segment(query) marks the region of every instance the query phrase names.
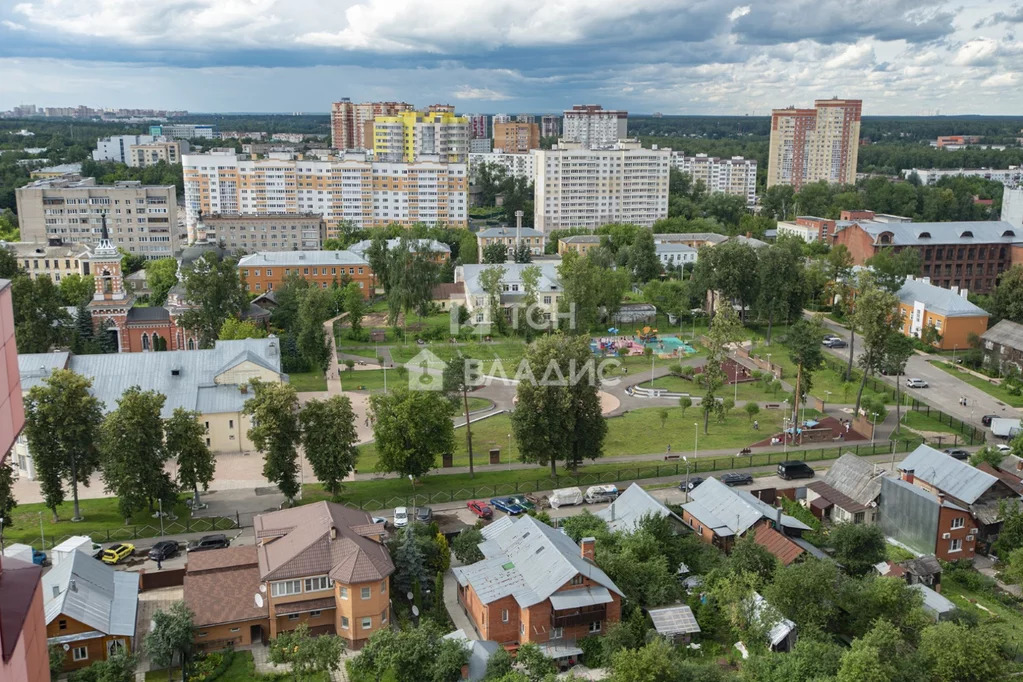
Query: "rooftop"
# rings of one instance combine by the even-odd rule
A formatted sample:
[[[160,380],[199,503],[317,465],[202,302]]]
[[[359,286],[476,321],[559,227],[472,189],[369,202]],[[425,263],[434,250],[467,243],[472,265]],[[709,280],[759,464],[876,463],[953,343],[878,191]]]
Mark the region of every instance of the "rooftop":
[[[0,642],[2,646],[0,653],[4,662],[10,660],[20,639],[23,628],[37,590],[40,584],[41,567],[35,564],[8,557],[2,558],[3,570],[0,574],[0,631]]]
[[[138,601],[139,575],[133,572],[119,571],[84,552],[75,551],[46,574],[42,580],[45,616],[47,625],[60,615],[76,620],[97,631],[109,635],[134,636]]]
[[[966,297],[950,289],[942,288],[923,280],[909,276],[896,294],[902,303],[913,308],[915,302],[923,303],[927,311],[936,313],[949,317],[987,317],[988,313],[978,306],[968,301]]]
[[[1010,223],[1003,221],[966,221],[919,223],[887,222],[871,221],[852,221],[872,237],[876,245],[917,246],[921,245],[1011,243],[1023,241],[1023,233],[1019,233]],[[882,242],[879,237],[886,232],[890,235],[890,242]]]
[[[969,504],[976,502],[998,479],[994,476],[947,455],[929,446],[922,444],[901,462],[898,468],[902,471],[913,471],[916,477],[950,496]]]
[[[259,252],[242,257],[238,263],[238,267],[285,266],[357,265],[368,266],[368,262],[362,256],[351,251],[335,250],[317,250],[315,251],[295,251]]]
[[[505,263],[497,265],[489,264],[467,264],[456,268],[455,282],[464,282],[466,296],[484,296],[485,293],[479,281],[479,277],[485,269],[499,267],[503,268],[505,273],[502,280],[505,284],[522,283],[522,272],[525,268],[533,266],[540,268],[541,274],[538,284],[538,294],[553,292],[561,293],[562,289],[558,271],[558,262],[539,262],[535,263]],[[506,296],[513,292],[505,292]]]
[[[424,238],[416,240],[417,248],[420,252],[439,253],[445,253],[450,254],[451,249],[448,245],[437,240]],[[372,244],[372,240],[362,240],[351,245],[348,250],[360,257],[365,258],[365,254]],[[390,250],[398,246],[401,240],[396,238],[386,240],[386,248]]]
[[[261,583],[255,546],[237,546],[228,548],[188,554],[184,582],[184,599],[186,604],[194,613],[196,626],[207,626],[268,617],[268,607],[265,602],[263,606],[256,606],[255,595],[261,594]]]
[[[644,516],[651,515],[662,517],[669,516],[681,523],[682,519],[652,496],[637,483],[633,483],[605,509],[595,512],[595,515],[605,520],[610,531],[630,531],[636,528]]]
[[[803,555],[804,549],[781,533],[767,526],[758,526],[754,532],[754,539],[757,544],[763,547],[780,561],[783,565],[787,566]]]
[[[1023,351],[1023,325],[1009,320],[1001,320],[982,334],[981,337],[984,341],[998,344],[1016,350]]]
[[[477,238],[515,237],[517,228],[508,226],[494,227],[483,230],[477,233]],[[543,237],[544,233],[530,227],[521,227],[520,237]]]
[[[657,233],[653,234],[655,243],[663,243],[684,242],[697,241],[708,242],[712,244],[718,244],[727,240],[727,236],[718,233],[704,232],[695,232],[691,233]]]
[[[851,453],[845,453],[830,467],[823,478],[824,482],[861,505],[867,506],[876,500],[880,493],[881,479],[884,474],[883,470],[876,470],[873,464]]]
[[[712,476],[708,478],[690,493],[691,501],[682,507],[705,526],[712,528],[717,535],[722,536],[742,535],[762,519],[780,520],[782,527],[792,528],[803,531],[810,530],[805,524],[756,498],[747,491],[733,489]]]
[[[587,234],[585,235],[574,235],[561,238],[559,241],[568,244],[599,244],[601,240],[601,235]]]
[[[701,631],[691,608],[686,605],[673,606],[654,609],[649,609],[648,613],[658,634],[669,637],[682,634],[689,634],[696,633]]]

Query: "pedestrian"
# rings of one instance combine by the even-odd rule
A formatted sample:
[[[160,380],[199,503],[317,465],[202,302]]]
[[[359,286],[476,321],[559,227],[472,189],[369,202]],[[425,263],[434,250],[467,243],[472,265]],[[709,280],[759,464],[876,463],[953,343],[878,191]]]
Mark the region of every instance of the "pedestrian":
[[[670,453],[671,451],[671,446],[669,443],[667,446],[667,453]]]
[[[161,558],[157,557],[156,562],[157,560],[157,564],[158,570],[162,570],[162,562]]]
[[[759,424],[758,420],[754,420],[753,426],[754,430],[759,430]]]

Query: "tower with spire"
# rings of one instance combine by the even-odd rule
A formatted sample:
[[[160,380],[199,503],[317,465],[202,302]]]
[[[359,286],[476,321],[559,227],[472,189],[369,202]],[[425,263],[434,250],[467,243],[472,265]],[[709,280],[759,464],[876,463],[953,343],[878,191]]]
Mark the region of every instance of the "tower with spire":
[[[122,255],[109,237],[105,214],[102,218],[102,237],[89,260],[90,270],[95,280],[95,290],[92,301],[87,306],[92,315],[94,324],[98,331],[107,328],[117,331],[118,351],[125,350],[125,326],[128,314],[134,303],[134,296],[126,289],[122,268]]]

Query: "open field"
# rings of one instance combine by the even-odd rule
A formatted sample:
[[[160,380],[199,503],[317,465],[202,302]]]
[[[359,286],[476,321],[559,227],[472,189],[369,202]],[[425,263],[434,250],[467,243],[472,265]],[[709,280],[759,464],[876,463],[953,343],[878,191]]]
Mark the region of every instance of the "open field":
[[[327,387],[326,379],[323,373],[319,372],[305,372],[303,373],[293,373],[289,374],[289,381],[296,391],[301,392],[326,391]]]

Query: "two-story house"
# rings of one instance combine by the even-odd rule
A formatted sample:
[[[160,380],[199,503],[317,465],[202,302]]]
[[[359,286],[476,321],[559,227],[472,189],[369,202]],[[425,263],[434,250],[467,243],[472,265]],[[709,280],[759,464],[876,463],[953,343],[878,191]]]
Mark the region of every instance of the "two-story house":
[[[886,471],[851,453],[845,453],[830,467],[822,479],[808,483],[806,502],[810,510],[817,518],[828,519],[835,523],[872,524],[876,522],[878,502],[881,486],[881,481]]]
[[[515,324],[520,328],[525,326],[525,311],[521,310],[526,292],[526,284],[521,273],[528,267],[537,267],[540,271],[536,294],[536,307],[530,312],[534,325],[542,327],[557,321],[560,326],[564,321],[558,319],[558,305],[564,292],[558,272],[558,264],[550,262],[530,263],[508,263],[493,265],[470,264],[457,266],[455,270],[455,283],[464,283],[465,306],[470,315],[469,322],[473,324],[488,324],[492,322],[491,300],[481,281],[481,275],[488,269],[502,268],[503,272],[500,284],[500,306],[504,314],[510,314],[512,309],[518,308],[521,316]],[[572,319],[569,314],[563,316]]]
[[[517,518],[504,517],[481,530],[485,539],[479,546],[485,558],[471,565],[453,568],[458,585],[457,600],[481,639],[495,641],[507,648],[515,648],[527,642],[537,643],[545,654],[557,661],[571,660],[582,653],[576,642],[586,636],[606,632],[608,624],[620,621],[622,592],[594,562],[595,539],[585,537],[578,546],[566,535],[529,516]]]

